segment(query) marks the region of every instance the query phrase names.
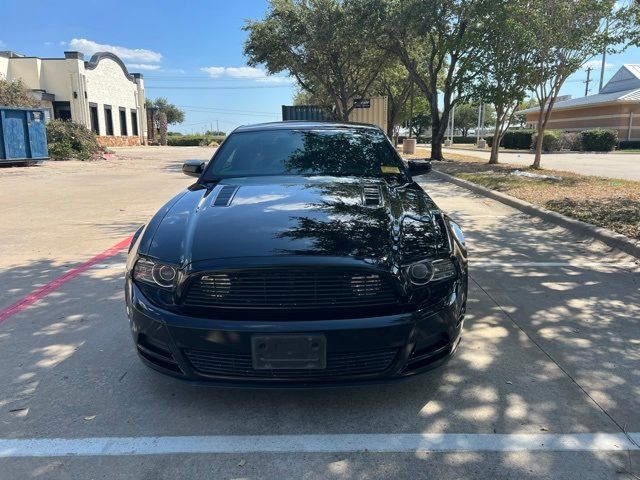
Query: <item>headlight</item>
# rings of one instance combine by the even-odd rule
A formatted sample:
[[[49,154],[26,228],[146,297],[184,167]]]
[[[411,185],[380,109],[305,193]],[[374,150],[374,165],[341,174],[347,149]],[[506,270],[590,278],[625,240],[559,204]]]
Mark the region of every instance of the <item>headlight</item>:
[[[456,223],[449,219],[448,222],[451,228],[451,230],[454,236],[457,240],[464,248],[465,244],[465,237],[460,226]]]
[[[455,266],[451,259],[442,259],[431,262],[425,261],[416,263],[408,266],[405,271],[412,284],[421,286],[431,282],[435,282],[450,279],[457,275],[456,267]]]
[[[158,262],[145,258],[140,258],[136,263],[133,270],[133,279],[142,282],[158,286],[164,288],[173,288],[177,277],[177,270],[174,266]]]

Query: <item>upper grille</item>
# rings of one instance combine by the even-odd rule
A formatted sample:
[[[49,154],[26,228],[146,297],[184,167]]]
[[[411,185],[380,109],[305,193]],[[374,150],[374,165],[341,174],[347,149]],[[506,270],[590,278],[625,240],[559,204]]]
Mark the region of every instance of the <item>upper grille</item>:
[[[398,304],[398,299],[389,281],[377,273],[365,271],[340,271],[316,269],[310,268],[304,269],[273,269],[215,272],[200,275],[191,281],[185,297],[184,304],[190,306],[230,308],[282,308],[297,309],[387,306]]]
[[[361,375],[381,373],[387,370],[393,362],[397,354],[398,349],[386,349],[381,350],[341,353],[327,353],[327,369],[312,370],[300,369],[253,370],[251,354],[237,354],[218,352],[212,352],[196,350],[184,350],[185,354],[196,371],[208,375],[237,377],[278,378],[301,379]]]

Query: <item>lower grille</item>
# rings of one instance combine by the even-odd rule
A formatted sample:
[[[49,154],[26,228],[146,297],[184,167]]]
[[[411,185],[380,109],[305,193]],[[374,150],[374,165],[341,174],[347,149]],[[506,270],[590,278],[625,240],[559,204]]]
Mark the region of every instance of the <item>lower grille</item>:
[[[368,271],[307,268],[308,269],[273,269],[215,272],[199,275],[191,281],[184,299],[184,305],[194,307],[268,309],[281,309],[347,308],[352,307],[359,308],[398,305],[398,299],[394,290],[389,281],[380,274]]]
[[[327,353],[327,369],[317,370],[303,370],[293,369],[271,370],[255,370],[252,366],[252,359],[250,354],[237,354],[191,350],[184,350],[184,354],[197,372],[207,375],[238,377],[299,379],[349,376],[382,373],[390,367],[398,353],[398,349],[386,349],[363,352],[341,353]]]

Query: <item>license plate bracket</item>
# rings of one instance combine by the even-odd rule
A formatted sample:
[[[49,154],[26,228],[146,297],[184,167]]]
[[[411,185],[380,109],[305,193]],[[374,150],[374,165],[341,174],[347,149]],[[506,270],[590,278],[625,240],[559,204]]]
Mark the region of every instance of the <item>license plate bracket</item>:
[[[254,369],[259,370],[303,369],[317,370],[326,368],[326,339],[324,335],[254,335],[251,340],[252,346],[252,364]]]

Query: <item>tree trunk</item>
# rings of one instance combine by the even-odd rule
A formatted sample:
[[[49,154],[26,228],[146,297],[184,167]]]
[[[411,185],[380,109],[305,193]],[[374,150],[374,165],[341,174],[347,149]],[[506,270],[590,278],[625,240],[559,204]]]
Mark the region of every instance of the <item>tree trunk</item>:
[[[439,121],[434,118],[432,124],[431,152],[430,158],[433,160],[442,160],[442,137],[440,134],[440,126]]]
[[[536,169],[540,169],[541,159],[542,147],[544,132],[546,127],[545,116],[546,98],[544,101],[540,101],[540,112],[538,117],[538,121],[536,127],[537,134],[536,136],[534,161],[530,168]]]
[[[500,134],[501,130],[501,126],[500,126],[498,121],[496,121],[496,125],[494,129],[494,133],[489,162],[489,164],[498,164],[499,146],[501,140],[501,136]]]
[[[165,113],[161,112],[159,115],[159,134],[160,138],[159,141],[161,145],[166,146],[167,144],[167,133],[168,129],[167,116]]]
[[[537,131],[537,135],[535,147],[535,155],[533,165],[532,163],[531,168],[536,169],[540,169],[542,148],[544,132],[544,128],[540,128],[540,122]]]

